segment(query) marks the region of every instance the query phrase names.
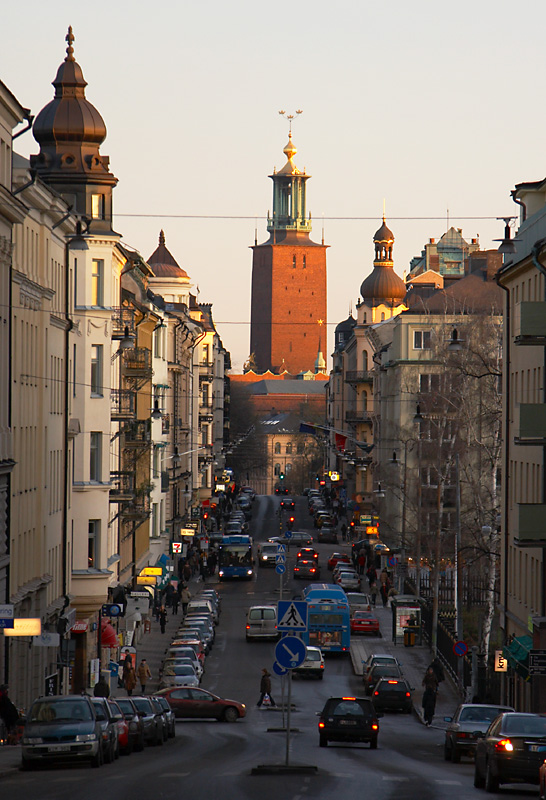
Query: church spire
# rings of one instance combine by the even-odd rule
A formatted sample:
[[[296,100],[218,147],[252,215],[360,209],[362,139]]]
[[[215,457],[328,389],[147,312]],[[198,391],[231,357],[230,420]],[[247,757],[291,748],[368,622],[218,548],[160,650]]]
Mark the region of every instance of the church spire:
[[[281,242],[289,233],[295,233],[297,237],[307,239],[312,228],[311,221],[311,214],[307,218],[306,201],[306,182],[311,176],[299,170],[294,161],[297,149],[292,139],[292,133],[290,129],[288,141],[283,150],[287,160],[285,165],[278,171],[269,176],[273,182],[273,216],[268,218],[268,230],[276,243]]]

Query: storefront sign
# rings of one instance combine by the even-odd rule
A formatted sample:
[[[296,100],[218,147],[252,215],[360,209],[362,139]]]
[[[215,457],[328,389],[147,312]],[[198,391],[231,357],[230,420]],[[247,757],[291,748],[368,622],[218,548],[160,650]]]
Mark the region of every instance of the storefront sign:
[[[162,576],[162,567],[153,567],[149,566],[142,569],[139,575],[146,576]]]
[[[83,621],[79,620],[81,621],[76,621],[72,627],[71,632],[74,633],[82,633],[87,632],[89,623],[87,621]]]
[[[10,629],[8,628],[4,629],[4,636],[40,636],[42,631],[41,628],[41,618],[14,618],[14,627]]]

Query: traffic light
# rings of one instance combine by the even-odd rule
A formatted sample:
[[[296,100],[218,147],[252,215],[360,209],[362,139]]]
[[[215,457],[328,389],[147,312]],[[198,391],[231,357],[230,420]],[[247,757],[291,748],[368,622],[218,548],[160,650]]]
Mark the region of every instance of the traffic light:
[[[206,510],[203,514],[203,520],[207,520],[209,515],[207,511]]]
[[[281,481],[284,480],[284,473],[281,472],[279,476],[279,478]]]
[[[292,530],[294,525],[295,519],[295,517],[294,516],[290,516],[287,522],[287,526],[288,530]]]

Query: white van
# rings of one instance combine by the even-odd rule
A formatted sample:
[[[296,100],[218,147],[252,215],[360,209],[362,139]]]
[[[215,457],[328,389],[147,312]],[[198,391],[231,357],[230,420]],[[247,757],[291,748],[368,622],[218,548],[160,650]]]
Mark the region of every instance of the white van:
[[[277,544],[266,542],[259,547],[258,556],[258,565],[261,567],[267,566],[276,567],[276,558],[278,549]]]
[[[219,619],[217,610],[213,607],[213,603],[205,598],[197,598],[189,602],[187,607],[186,614],[197,613],[205,613],[211,616],[215,625],[218,624]]]
[[[254,638],[272,638],[277,639],[279,635],[277,628],[277,610],[276,606],[252,606],[247,613],[246,630],[246,639],[248,641]]]

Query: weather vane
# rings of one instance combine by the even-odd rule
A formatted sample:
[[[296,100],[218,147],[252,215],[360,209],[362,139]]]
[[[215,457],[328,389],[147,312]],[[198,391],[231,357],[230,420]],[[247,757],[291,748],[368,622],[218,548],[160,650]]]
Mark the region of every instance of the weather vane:
[[[296,115],[301,115],[303,112],[303,110],[299,109],[297,110],[296,110],[295,114],[286,114],[286,110],[281,110],[277,113],[282,116],[289,121],[289,133],[291,134],[292,125],[292,121],[296,118]]]

